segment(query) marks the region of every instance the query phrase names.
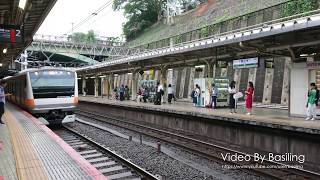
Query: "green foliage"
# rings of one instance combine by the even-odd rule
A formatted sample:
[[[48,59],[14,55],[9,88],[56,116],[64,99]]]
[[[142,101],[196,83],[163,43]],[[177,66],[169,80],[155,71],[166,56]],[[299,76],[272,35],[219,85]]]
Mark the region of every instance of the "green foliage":
[[[209,34],[209,27],[208,26],[203,28],[200,30],[200,37],[203,38],[208,36]]]
[[[127,21],[123,26],[123,32],[127,40],[131,40],[135,38],[143,32],[143,31],[157,22],[160,16],[165,14],[165,12],[162,12],[162,8],[165,9],[167,0],[113,0],[113,6],[114,10],[123,10],[126,17]],[[177,3],[180,3],[185,11],[195,8],[197,4],[201,2],[201,0],[177,0]]]
[[[92,43],[96,42],[97,38],[95,37],[97,36],[93,30],[89,30],[87,34],[80,32],[78,32],[74,33],[70,36],[72,41],[78,43]]]
[[[173,43],[176,44],[182,43],[182,35],[178,35],[178,36],[173,37]]]
[[[286,17],[301,13],[309,12],[310,11],[315,10],[317,9],[319,5],[318,4],[318,0],[294,0],[292,1],[284,4],[284,5],[282,9],[282,17]]]
[[[86,41],[90,43],[92,43],[96,42],[96,35],[93,30],[92,30],[88,31],[88,32],[86,36]]]
[[[120,10],[120,9],[124,10],[124,13],[128,21],[123,25],[123,30],[125,37],[126,35],[127,40],[130,40],[134,38],[142,32],[147,28],[154,24],[158,19],[161,9],[162,6],[166,0],[114,0],[113,6],[114,10]]]

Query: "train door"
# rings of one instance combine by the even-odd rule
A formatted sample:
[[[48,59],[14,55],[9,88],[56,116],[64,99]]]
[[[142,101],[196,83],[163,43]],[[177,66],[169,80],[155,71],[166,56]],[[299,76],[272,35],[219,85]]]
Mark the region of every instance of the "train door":
[[[18,95],[18,89],[17,91],[18,87],[17,89],[18,85],[18,80],[16,80],[15,79],[14,84],[13,88],[14,86],[13,90],[14,98],[13,99],[15,100],[12,100],[16,103],[18,103],[18,97],[17,99]]]
[[[21,79],[21,85],[20,94],[21,92],[20,96],[21,94],[20,99],[20,103],[21,105],[25,105],[26,93],[26,75],[23,75]]]

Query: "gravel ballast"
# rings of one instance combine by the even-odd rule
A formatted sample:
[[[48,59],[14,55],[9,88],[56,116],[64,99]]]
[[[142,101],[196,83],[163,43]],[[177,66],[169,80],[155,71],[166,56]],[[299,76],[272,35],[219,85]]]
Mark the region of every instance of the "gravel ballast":
[[[76,130],[92,138],[98,142],[105,145],[119,154],[152,173],[156,175],[160,175],[163,179],[266,179],[248,173],[244,171],[236,170],[229,170],[221,168],[221,164],[217,163],[195,154],[191,153],[173,145],[162,142],[161,141],[163,153],[158,153],[155,148],[145,144],[155,143],[159,141],[151,137],[143,137],[145,145],[119,137],[115,135],[81,123],[76,122],[69,125]],[[140,134],[128,130],[111,125],[107,123],[81,117],[80,119],[93,123],[115,130],[123,134],[138,139]]]

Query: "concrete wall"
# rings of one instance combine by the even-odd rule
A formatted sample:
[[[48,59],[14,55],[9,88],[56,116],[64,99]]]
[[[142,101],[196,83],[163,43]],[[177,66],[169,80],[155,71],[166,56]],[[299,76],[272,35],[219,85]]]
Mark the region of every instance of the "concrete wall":
[[[272,128],[260,125],[253,125],[236,118],[232,119],[221,117],[208,116],[187,112],[183,113],[154,108],[147,108],[130,106],[122,106],[81,102],[80,103],[80,107],[97,112],[108,112],[108,117],[116,117],[130,121],[142,122],[147,125],[159,128],[159,127],[173,132],[182,131],[195,134],[204,137],[205,141],[216,144],[218,144],[250,153],[255,153],[266,154],[270,152],[281,154],[290,153],[300,155],[305,155],[306,161],[303,165],[305,169],[309,169],[319,173],[320,169],[320,144],[318,140],[320,136],[319,134],[309,134],[308,131],[298,131],[299,127],[292,131],[287,130],[277,125]]]

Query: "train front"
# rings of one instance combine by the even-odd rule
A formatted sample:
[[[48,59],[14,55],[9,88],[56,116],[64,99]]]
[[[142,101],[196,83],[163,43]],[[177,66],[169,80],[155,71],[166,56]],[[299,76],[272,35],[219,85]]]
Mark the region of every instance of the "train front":
[[[76,72],[70,70],[60,69],[45,69],[43,70],[39,70],[33,71],[28,73],[29,79],[29,87],[32,91],[29,91],[33,97],[33,107],[28,109],[45,124],[59,124],[71,122],[75,121],[74,111],[78,102],[78,98],[77,77]]]

